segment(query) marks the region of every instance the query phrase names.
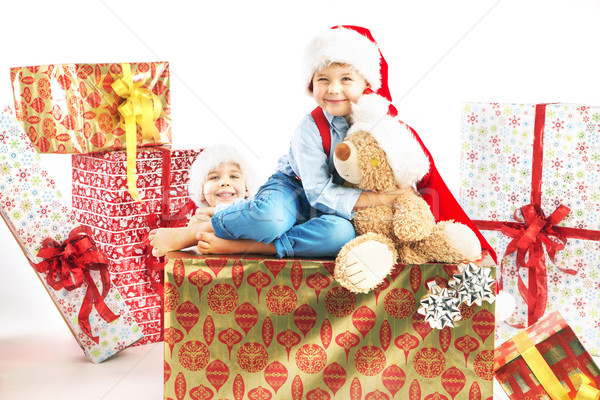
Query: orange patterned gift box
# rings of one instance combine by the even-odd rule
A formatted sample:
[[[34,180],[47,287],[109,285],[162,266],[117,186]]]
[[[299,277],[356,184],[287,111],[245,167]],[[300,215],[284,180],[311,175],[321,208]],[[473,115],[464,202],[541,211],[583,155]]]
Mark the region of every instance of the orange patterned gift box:
[[[511,399],[543,399],[548,400],[562,399],[595,400],[600,399],[600,370],[567,323],[558,311],[554,311],[497,348],[494,357],[494,369],[497,380]]]
[[[169,62],[153,62],[148,63],[62,64],[10,68],[17,118],[39,153],[86,153],[124,148],[128,123],[134,138],[134,143],[138,146],[171,144],[169,72]],[[135,110],[144,110],[139,115]]]
[[[164,399],[188,399],[326,399],[491,400],[494,339],[494,304],[460,306],[462,320],[453,328],[433,329],[417,311],[421,298],[428,293],[424,282],[434,279],[442,286],[459,270],[453,265],[434,264],[422,265],[399,265],[380,288],[369,294],[354,294],[339,286],[332,278],[333,261],[271,259],[225,256],[202,256],[187,252],[169,253],[165,273],[165,330]]]

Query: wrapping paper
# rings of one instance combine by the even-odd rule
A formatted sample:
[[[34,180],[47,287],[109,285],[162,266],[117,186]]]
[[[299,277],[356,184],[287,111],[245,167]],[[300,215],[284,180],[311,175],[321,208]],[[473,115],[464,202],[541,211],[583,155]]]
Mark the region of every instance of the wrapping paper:
[[[31,263],[38,264],[45,260],[37,256],[44,242],[51,239],[61,243],[68,239],[71,232],[79,227],[71,210],[65,203],[53,180],[44,167],[39,157],[16,120],[11,109],[3,106],[0,116],[0,213]],[[61,289],[53,289],[48,273],[39,273],[38,276],[88,359],[95,363],[99,363],[141,339],[142,333],[114,285],[110,287],[104,301],[107,307],[119,317],[110,323],[98,314],[97,306],[92,308],[89,318],[91,336],[99,338],[97,343],[82,329],[80,312],[89,289],[87,281],[73,290]],[[92,270],[89,273],[94,283],[100,290],[104,289],[100,272]]]
[[[556,104],[541,105],[525,104],[469,103],[463,108],[460,203],[502,259],[502,289],[517,299],[517,309],[507,321],[498,325],[497,340],[503,342],[516,334],[517,330],[533,323],[545,313],[558,309],[590,352],[600,356],[600,298],[596,295],[600,284],[600,159],[600,108],[582,105]]]
[[[553,399],[545,389],[543,384],[551,390],[551,378],[556,378],[570,399],[590,400],[596,397],[576,397],[582,385],[586,384],[595,389],[600,388],[600,370],[559,312],[553,311],[533,325],[526,329],[521,335],[526,335],[525,338],[515,337],[499,346],[495,352],[494,368],[496,378],[509,397],[514,400],[527,398],[544,399]],[[537,360],[529,355],[530,365],[521,353],[528,350],[526,346],[518,342],[529,342],[529,350],[533,345],[543,360]],[[599,391],[588,388],[592,396],[599,396]]]
[[[491,399],[494,338],[494,304],[460,306],[463,321],[457,321],[455,328],[433,329],[417,311],[420,299],[429,292],[424,283],[432,279],[444,286],[458,268],[453,264],[399,265],[380,287],[370,294],[354,294],[336,284],[332,276],[334,261],[329,261],[198,256],[188,252],[169,253],[165,273],[165,398],[176,399],[215,398],[244,399],[266,398],[312,399]]]
[[[16,117],[39,153],[88,153],[104,150],[125,148],[125,127],[121,122],[121,115],[118,109],[128,98],[118,94],[113,87],[113,83],[123,77],[123,63],[107,63],[105,64],[62,64],[11,68],[11,77],[16,109]],[[169,62],[155,62],[153,63],[129,63],[134,83],[141,83],[141,89],[147,89],[155,98],[160,105],[160,117],[151,123],[156,127],[155,135],[143,134],[138,124],[135,143],[139,146],[149,146],[171,143],[169,71]]]
[[[137,172],[136,183],[143,201],[135,202],[126,187],[127,183],[126,151],[117,151],[72,156],[72,202],[77,220],[92,231],[92,237],[109,259],[109,271],[115,284],[142,330],[144,337],[138,344],[162,341],[162,320],[161,297],[162,271],[155,264],[158,260],[149,257],[150,250],[143,241],[150,230],[164,225],[190,201],[187,190],[188,171],[199,151],[195,150],[173,150],[162,148],[143,148],[138,151],[136,165]],[[186,224],[188,216],[184,216],[179,224]]]

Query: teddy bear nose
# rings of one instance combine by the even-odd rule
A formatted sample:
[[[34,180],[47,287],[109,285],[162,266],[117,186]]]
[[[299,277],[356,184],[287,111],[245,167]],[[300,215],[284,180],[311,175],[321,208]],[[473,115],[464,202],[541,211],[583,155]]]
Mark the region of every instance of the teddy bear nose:
[[[351,152],[351,148],[345,143],[341,143],[336,146],[334,153],[335,157],[341,161],[346,161],[350,156]]]

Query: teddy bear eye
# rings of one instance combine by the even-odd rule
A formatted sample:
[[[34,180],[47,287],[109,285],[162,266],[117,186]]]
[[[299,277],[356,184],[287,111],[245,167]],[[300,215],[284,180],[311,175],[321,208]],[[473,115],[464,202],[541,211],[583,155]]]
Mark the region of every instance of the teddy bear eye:
[[[378,167],[379,165],[379,160],[376,158],[374,158],[370,160],[371,162],[372,167]]]

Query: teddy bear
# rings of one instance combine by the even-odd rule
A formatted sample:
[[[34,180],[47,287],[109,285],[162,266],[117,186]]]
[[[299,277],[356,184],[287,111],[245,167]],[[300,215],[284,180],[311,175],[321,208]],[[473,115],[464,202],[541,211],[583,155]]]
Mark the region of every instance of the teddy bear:
[[[436,222],[428,204],[413,187],[428,173],[430,166],[429,159],[409,127],[388,114],[390,101],[374,93],[362,95],[352,107],[352,124],[343,142],[336,146],[333,157],[336,170],[343,179],[361,189],[376,192],[382,192],[404,188],[405,192],[396,199],[392,206],[377,206],[359,209],[352,218],[357,237],[344,245],[336,258],[334,276],[340,285],[355,293],[366,293],[377,287],[398,262],[416,264],[431,262],[452,263],[471,262],[481,258],[481,246],[476,234],[466,225],[452,221]]]

